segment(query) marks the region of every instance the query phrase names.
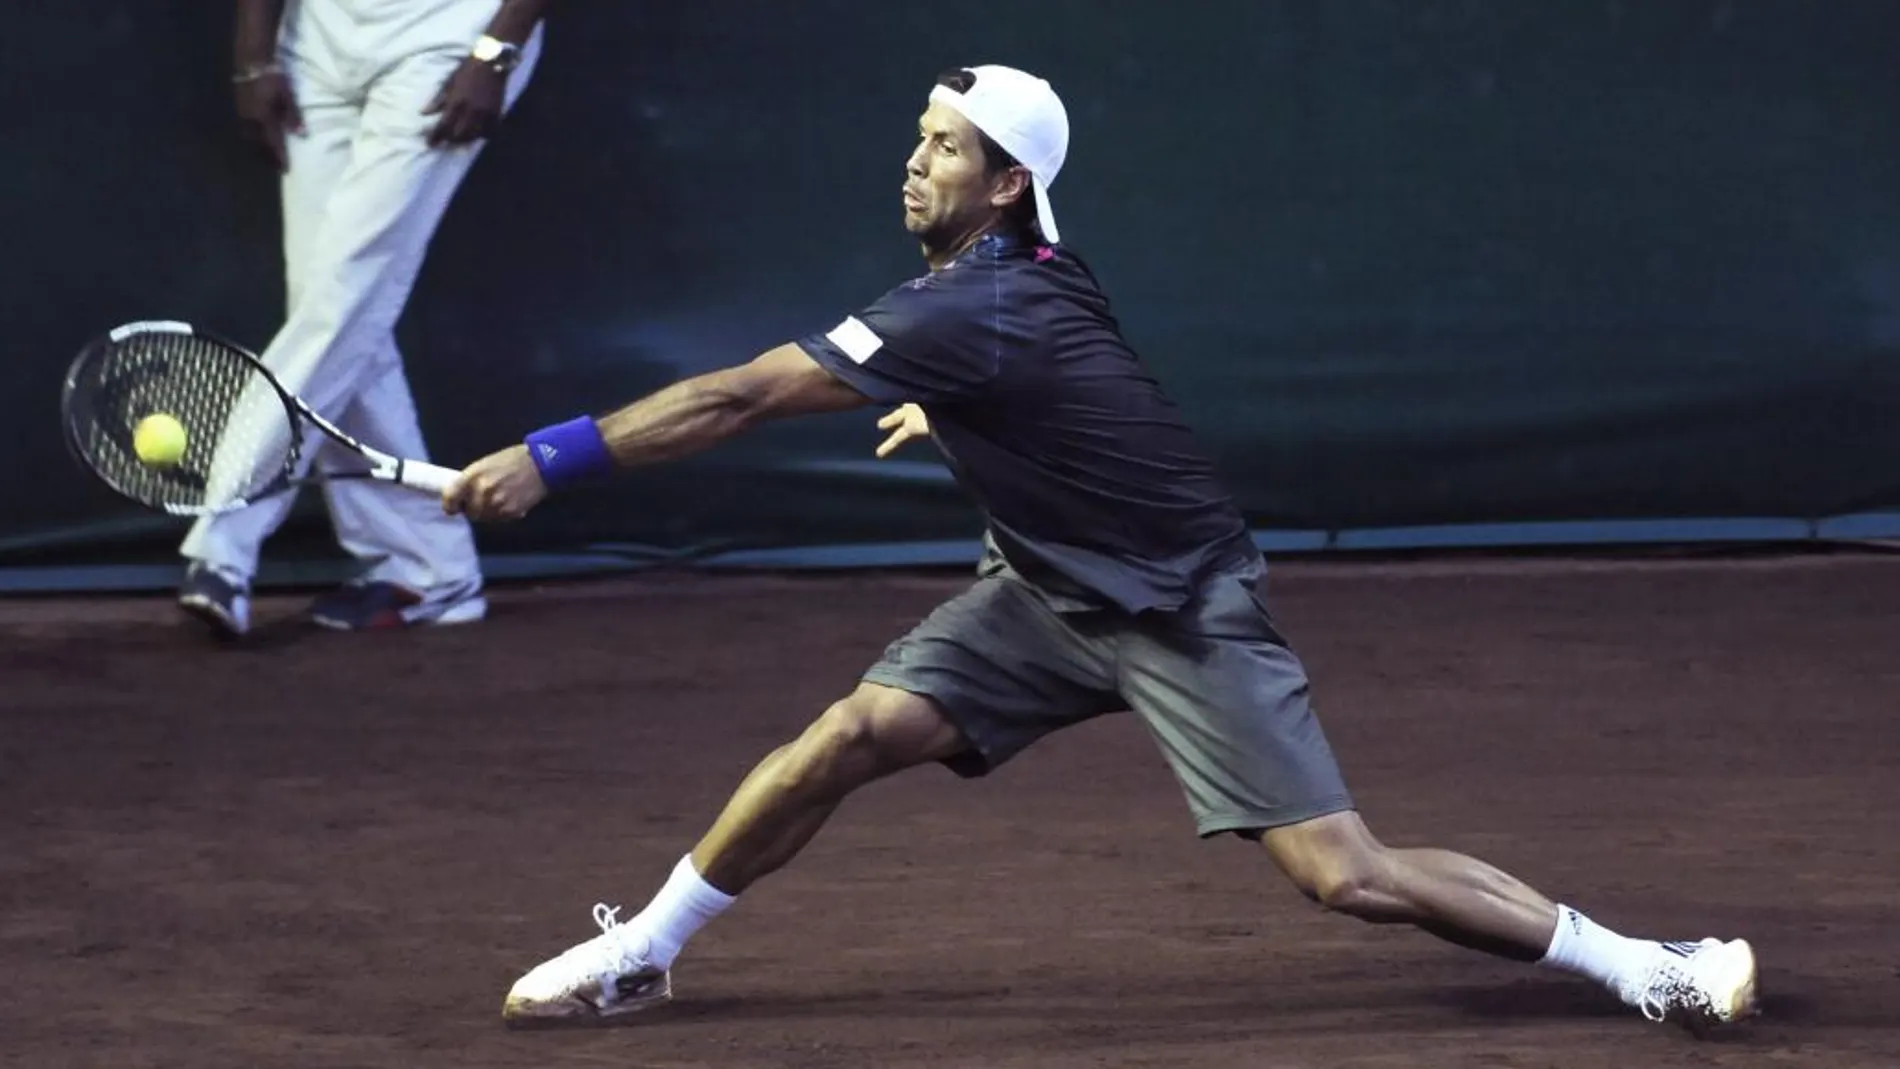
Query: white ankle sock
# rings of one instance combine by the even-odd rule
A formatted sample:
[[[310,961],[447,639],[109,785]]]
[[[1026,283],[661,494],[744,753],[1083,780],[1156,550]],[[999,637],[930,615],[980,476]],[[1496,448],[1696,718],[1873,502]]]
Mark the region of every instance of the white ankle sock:
[[[705,882],[693,865],[689,854],[676,865],[666,883],[645,909],[628,923],[645,933],[650,941],[649,961],[662,968],[669,968],[688,940],[704,925],[728,908],[736,899]]]
[[[1581,913],[1567,906],[1559,905],[1557,926],[1550,945],[1540,964],[1583,975],[1607,987],[1620,996],[1625,996],[1626,989],[1645,973],[1659,944],[1655,942],[1625,937],[1600,926]]]

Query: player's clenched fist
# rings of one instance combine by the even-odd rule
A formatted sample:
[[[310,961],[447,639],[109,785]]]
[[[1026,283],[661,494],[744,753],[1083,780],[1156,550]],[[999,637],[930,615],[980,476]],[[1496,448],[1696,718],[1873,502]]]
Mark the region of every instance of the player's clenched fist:
[[[524,445],[518,445],[491,454],[467,466],[458,478],[443,491],[442,508],[449,514],[461,513],[476,521],[520,519],[547,496],[548,488]]]

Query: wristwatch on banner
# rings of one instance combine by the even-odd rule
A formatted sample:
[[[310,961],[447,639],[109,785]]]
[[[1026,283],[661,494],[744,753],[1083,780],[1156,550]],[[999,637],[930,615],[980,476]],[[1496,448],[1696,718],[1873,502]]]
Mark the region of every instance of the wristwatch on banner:
[[[521,47],[514,43],[503,41],[487,34],[482,34],[476,41],[471,51],[471,58],[488,66],[498,73],[505,75],[512,71],[519,63],[521,58]]]

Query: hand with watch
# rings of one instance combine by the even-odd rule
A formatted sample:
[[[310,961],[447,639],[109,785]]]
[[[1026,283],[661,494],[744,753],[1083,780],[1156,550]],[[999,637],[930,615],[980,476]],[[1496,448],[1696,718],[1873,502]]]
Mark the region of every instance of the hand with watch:
[[[522,60],[521,45],[484,34],[477,39],[469,54],[422,113],[441,116],[427,138],[431,146],[466,143],[491,136],[498,126],[504,111],[505,93],[508,76]]]

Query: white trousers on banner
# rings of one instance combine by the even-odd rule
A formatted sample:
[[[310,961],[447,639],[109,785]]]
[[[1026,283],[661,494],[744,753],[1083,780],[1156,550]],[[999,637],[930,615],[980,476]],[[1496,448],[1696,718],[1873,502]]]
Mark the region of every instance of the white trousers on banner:
[[[288,388],[353,436],[397,456],[429,458],[394,332],[441,217],[483,145],[428,146],[427,136],[440,116],[422,114],[498,10],[499,0],[290,0],[279,45],[304,120],[305,134],[287,136],[288,167],[281,189],[288,316],[261,357]],[[444,515],[436,498],[368,479],[325,484],[326,503],[340,547],[368,564],[367,576],[419,591],[467,582],[480,574],[473,534],[465,518]],[[295,496],[285,492],[226,515],[202,518],[188,531],[180,553],[247,582],[256,572],[262,544],[289,516]],[[540,51],[542,32],[537,26],[508,82],[505,99],[510,109],[528,82]],[[306,464],[328,439],[314,433],[305,448]]]

